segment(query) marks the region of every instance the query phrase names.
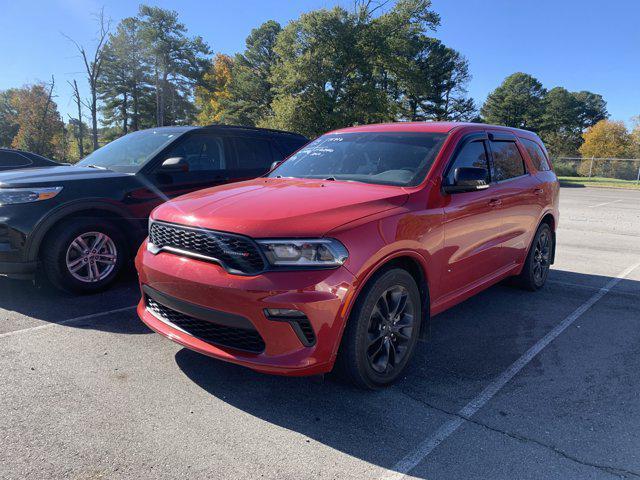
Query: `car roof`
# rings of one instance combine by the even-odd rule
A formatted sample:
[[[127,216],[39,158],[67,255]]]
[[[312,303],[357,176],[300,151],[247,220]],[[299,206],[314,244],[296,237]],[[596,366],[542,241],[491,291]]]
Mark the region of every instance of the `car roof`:
[[[163,131],[168,132],[183,133],[188,131],[193,130],[198,127],[188,126],[164,126],[162,127],[154,127],[128,132],[131,133],[141,132],[148,131]]]
[[[205,132],[225,130],[230,131],[242,131],[269,134],[278,134],[306,138],[302,135],[294,132],[280,130],[247,126],[219,124],[210,124],[212,125],[200,126],[170,126],[156,127],[140,130],[138,131],[165,131],[179,133],[184,133],[190,131],[200,131]]]
[[[282,135],[299,137],[302,138],[307,138],[302,135],[294,132],[280,130],[246,126],[217,124],[207,125],[208,126],[192,127],[195,129],[202,131],[220,131],[220,130],[257,133]]]
[[[29,154],[36,155],[40,156],[40,155],[30,152],[23,150],[10,148],[4,147],[0,147],[0,152],[10,152],[24,154]],[[45,158],[47,157],[42,157]]]
[[[422,122],[400,122],[376,124],[364,125],[335,130],[329,133],[370,132],[397,132],[450,133],[455,129],[467,127],[468,128],[483,129],[487,128],[501,130],[515,134],[536,135],[532,132],[511,127],[500,126],[480,123],[462,122],[440,122],[424,121]]]
[[[33,159],[32,157],[49,162],[58,163],[54,160],[39,154],[23,150],[4,147],[0,147],[0,153],[15,153],[23,156],[31,160]]]

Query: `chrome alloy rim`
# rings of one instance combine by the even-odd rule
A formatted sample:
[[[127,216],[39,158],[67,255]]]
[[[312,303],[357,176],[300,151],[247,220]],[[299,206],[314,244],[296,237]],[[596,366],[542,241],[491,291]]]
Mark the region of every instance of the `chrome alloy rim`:
[[[112,273],[116,266],[118,253],[114,241],[106,234],[99,232],[87,232],[80,235],[73,240],[67,250],[66,257],[66,267],[73,277],[82,282],[87,283],[94,283],[105,279]]]
[[[369,321],[366,352],[369,364],[375,372],[382,375],[389,374],[401,364],[408,352],[411,343],[415,321],[415,310],[408,291],[403,286],[397,285],[387,290],[380,296],[373,309]]]

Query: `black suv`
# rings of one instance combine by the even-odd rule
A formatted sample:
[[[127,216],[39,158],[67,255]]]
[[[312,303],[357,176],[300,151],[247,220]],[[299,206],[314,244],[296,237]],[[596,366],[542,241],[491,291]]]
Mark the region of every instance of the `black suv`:
[[[0,148],[0,171],[29,168],[56,166],[62,165],[61,164],[37,154],[20,150],[4,148]]]
[[[40,266],[55,287],[78,293],[95,292],[106,288],[135,253],[138,246],[147,234],[147,217],[155,207],[173,197],[204,188],[257,177],[268,171],[273,163],[281,161],[308,142],[305,137],[293,133],[253,128],[225,126],[204,127],[164,127],[131,133],[97,150],[76,165],[4,172],[0,173],[0,274],[21,278],[33,278]]]

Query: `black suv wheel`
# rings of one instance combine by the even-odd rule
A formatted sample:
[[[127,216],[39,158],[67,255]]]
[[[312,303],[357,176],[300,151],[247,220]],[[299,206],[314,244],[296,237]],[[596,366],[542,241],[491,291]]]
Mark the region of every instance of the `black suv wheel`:
[[[74,293],[94,293],[104,290],[114,281],[128,257],[126,244],[120,231],[113,223],[107,220],[81,219],[71,219],[57,226],[48,234],[48,241],[41,246],[41,254],[44,270],[48,278],[55,287]]]
[[[350,381],[363,388],[376,389],[392,384],[402,373],[413,354],[418,337],[422,315],[419,290],[412,276],[405,270],[396,268],[385,272],[372,280],[361,294],[351,314],[343,336],[337,366],[338,370]]]

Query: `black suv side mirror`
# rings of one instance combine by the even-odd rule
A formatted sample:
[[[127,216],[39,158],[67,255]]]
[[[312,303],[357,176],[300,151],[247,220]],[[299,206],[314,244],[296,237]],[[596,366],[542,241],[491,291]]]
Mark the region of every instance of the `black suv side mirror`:
[[[271,164],[270,171],[273,170],[283,163],[283,161],[275,161]]]
[[[486,181],[488,174],[487,169],[474,167],[461,167],[454,170],[454,181],[453,185],[443,185],[443,191],[446,193],[457,193],[483,190],[489,188],[489,186]]]
[[[189,172],[189,165],[183,157],[172,157],[163,161],[158,171],[164,173],[175,172]]]

